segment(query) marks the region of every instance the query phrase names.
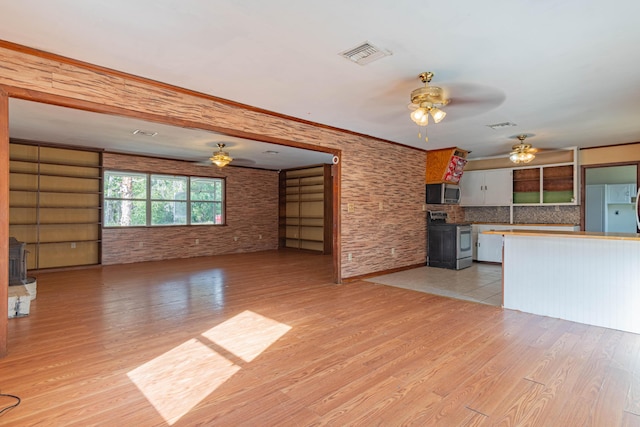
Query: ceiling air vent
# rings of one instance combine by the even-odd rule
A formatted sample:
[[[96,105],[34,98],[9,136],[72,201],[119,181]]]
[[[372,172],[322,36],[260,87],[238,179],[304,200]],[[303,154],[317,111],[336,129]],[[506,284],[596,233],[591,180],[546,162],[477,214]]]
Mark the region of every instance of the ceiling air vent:
[[[500,123],[487,125],[486,126],[494,130],[500,129],[508,127],[511,127],[518,126],[514,123],[510,122],[504,122]]]
[[[367,42],[365,42],[360,45],[346,51],[341,52],[340,55],[347,59],[360,65],[365,65],[384,57],[392,54],[390,51],[384,50],[372,45]]]
[[[133,135],[149,136],[150,137],[156,136],[158,133],[156,132],[146,131],[138,129],[137,129],[132,132]]]

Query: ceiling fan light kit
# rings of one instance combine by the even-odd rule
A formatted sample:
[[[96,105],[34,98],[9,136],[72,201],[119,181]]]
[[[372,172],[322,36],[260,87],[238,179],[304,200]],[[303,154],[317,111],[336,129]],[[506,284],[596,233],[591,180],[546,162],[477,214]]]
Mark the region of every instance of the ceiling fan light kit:
[[[533,148],[531,144],[523,142],[528,135],[520,135],[517,137],[520,142],[512,147],[513,150],[510,154],[509,158],[512,162],[517,164],[524,163],[528,163],[532,161],[535,157],[535,153],[537,150]]]
[[[449,100],[446,99],[441,88],[429,85],[434,75],[432,72],[424,72],[418,76],[425,86],[414,90],[411,92],[409,108],[413,110],[409,117],[420,127],[426,127],[429,122],[429,116],[432,117],[435,123],[439,123],[447,114],[440,108],[448,104]],[[425,141],[429,140],[425,135]],[[419,132],[419,136],[421,139],[421,133]]]
[[[213,155],[210,159],[215,165],[221,168],[229,164],[233,160],[227,152],[222,151],[226,144],[217,143],[219,150],[213,154]]]

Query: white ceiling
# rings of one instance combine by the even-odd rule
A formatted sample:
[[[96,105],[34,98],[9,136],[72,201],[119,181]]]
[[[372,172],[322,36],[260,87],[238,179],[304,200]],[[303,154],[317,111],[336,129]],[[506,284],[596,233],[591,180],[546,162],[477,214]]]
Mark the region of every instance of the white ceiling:
[[[333,155],[327,153],[243,139],[206,131],[165,125],[129,118],[94,113],[16,99],[11,99],[9,106],[10,138],[103,149],[114,152],[156,156],[166,158],[192,161],[199,165],[208,167],[212,165],[209,159],[213,153],[220,150],[217,144],[225,144],[224,150],[233,158],[232,165],[277,170],[326,163],[331,163]]]
[[[587,147],[640,141],[640,24],[640,3],[636,0],[539,0],[441,1],[385,0],[354,1],[162,0],[56,0],[0,0],[0,39],[24,45],[283,114],[424,149],[458,146],[471,151],[471,158],[508,154],[517,134],[529,134],[527,141],[540,148]],[[207,158],[221,138],[228,142],[230,154],[260,167],[262,160],[254,157],[273,148],[240,151],[243,140],[181,129],[171,138],[138,144],[138,152],[194,160]],[[433,85],[444,87],[452,96],[444,121],[428,126],[429,142],[419,139],[417,126],[409,119],[409,93],[422,85],[417,76],[424,71],[434,71]],[[393,54],[361,67],[338,54],[367,41]],[[114,150],[133,150],[136,142],[114,138],[96,141],[95,145]],[[32,107],[16,107],[11,103],[12,118],[29,124]],[[486,125],[512,121],[518,126],[493,130]],[[109,122],[116,128],[120,119],[111,118]],[[82,127],[99,120],[82,120]],[[40,124],[65,120],[39,120]],[[36,120],[25,128],[40,126]]]

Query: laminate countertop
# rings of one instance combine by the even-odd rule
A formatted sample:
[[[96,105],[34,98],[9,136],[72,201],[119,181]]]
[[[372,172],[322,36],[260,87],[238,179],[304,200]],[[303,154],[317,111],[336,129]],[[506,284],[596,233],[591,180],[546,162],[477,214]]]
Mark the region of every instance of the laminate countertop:
[[[499,230],[492,230],[484,231],[483,234],[511,235],[518,236],[552,237],[563,238],[584,238],[595,239],[618,240],[625,240],[640,241],[640,234],[634,233],[597,232],[577,231],[523,230],[515,229],[519,224],[514,224],[514,229]]]
[[[510,226],[515,228],[521,226],[532,227],[530,226],[543,227],[573,227],[578,225],[574,224],[541,223],[510,223],[504,222],[506,223],[494,222],[473,222],[472,225],[487,225],[506,226]]]

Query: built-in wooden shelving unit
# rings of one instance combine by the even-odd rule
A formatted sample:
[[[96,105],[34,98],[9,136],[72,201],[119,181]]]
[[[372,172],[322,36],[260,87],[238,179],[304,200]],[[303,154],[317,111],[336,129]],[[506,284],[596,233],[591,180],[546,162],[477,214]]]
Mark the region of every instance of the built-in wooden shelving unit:
[[[575,187],[574,183],[575,171],[574,165],[562,165],[558,166],[548,166],[520,169],[513,170],[513,204],[571,204],[575,202]]]
[[[27,270],[99,264],[100,260],[102,174],[100,152],[80,150],[11,141],[10,146],[10,200],[9,235],[27,244]]]
[[[326,254],[331,253],[332,243],[332,228],[331,175],[330,165],[321,165],[313,167],[285,170],[280,173],[280,247],[318,251]]]

